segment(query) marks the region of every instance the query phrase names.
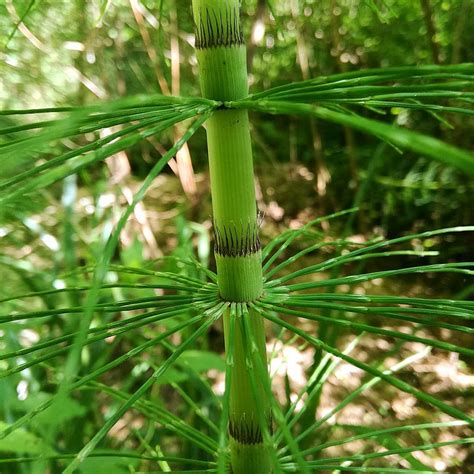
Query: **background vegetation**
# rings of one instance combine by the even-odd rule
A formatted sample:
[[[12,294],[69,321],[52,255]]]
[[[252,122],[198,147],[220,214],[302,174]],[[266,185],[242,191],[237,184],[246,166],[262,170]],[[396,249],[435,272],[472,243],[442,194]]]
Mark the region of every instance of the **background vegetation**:
[[[251,114],[259,205],[266,217],[262,229],[264,243],[288,228],[296,229],[315,218],[356,206],[361,211],[322,223],[317,239],[339,237],[362,244],[382,236],[389,238],[440,228],[473,224],[473,181],[462,171],[345,127],[305,117]],[[3,0],[0,4],[0,101],[2,110],[78,106],[143,94],[200,96],[190,1]],[[47,316],[27,325],[8,323],[1,331],[0,349],[5,355],[75,330],[76,322],[69,317],[53,317],[54,308],[85,305],[80,287],[91,283],[86,271],[100,259],[109,231],[154,165],[186,129],[176,125],[90,166],[0,209],[1,315],[50,310]],[[243,1],[243,22],[248,46],[251,93],[305,79],[373,67],[474,62],[474,6],[470,0],[377,0],[271,1]],[[187,277],[202,278],[205,267],[214,269],[205,134],[200,129],[156,180],[125,226],[106,281],[112,286],[117,279],[130,285],[101,292],[100,303],[155,296],[155,289],[147,288],[142,270],[174,271]],[[141,459],[89,458],[81,465],[82,472],[134,472],[170,469],[169,460],[156,461],[164,452],[194,459],[206,459],[206,442],[180,426],[183,422],[202,433],[212,432],[209,421],[218,425],[218,397],[223,391],[224,368],[222,330],[218,323],[196,347],[186,352],[137,409],[127,412],[109,433],[101,448],[137,454]],[[54,460],[0,464],[0,473],[61,472],[68,454],[75,453],[100,429],[120,402],[134,392],[176,345],[192,333],[191,329],[131,360],[36,417],[27,429],[0,440],[0,458],[49,456]],[[472,357],[437,349],[428,352],[422,344],[387,338],[363,338],[352,354],[358,359],[392,365],[414,353],[424,352],[401,378],[417,388],[448,400],[467,413],[472,409]],[[364,427],[445,421],[412,396],[379,383],[365,391],[329,424],[342,432],[350,425],[354,435],[364,434]],[[48,401],[65,375],[65,354],[0,380],[0,424],[10,425],[41,403]],[[417,130],[469,151],[474,147],[473,116],[415,110],[395,106],[390,108],[359,108],[362,115]],[[301,339],[269,334],[275,394],[285,408],[295,403],[320,355]],[[467,274],[432,273],[350,284],[341,290],[361,294],[396,294],[414,297],[471,298],[474,288]],[[407,265],[473,260],[472,233],[410,240],[411,250],[429,252],[424,256],[392,257],[352,263],[347,272],[382,271],[400,264]],[[388,465],[405,469],[473,473],[474,455],[464,443],[390,457]],[[329,454],[344,457],[415,445],[441,443],[466,436],[466,426],[453,426],[435,432],[419,430],[397,438],[387,435],[366,442],[335,446]],[[342,362],[332,372],[313,406],[302,412],[301,431],[328,412],[367,379],[367,375]],[[81,354],[83,375],[156,336],[154,327],[115,335],[87,347]],[[33,156],[39,163],[97,139],[99,132],[87,131],[81,136],[53,141],[40,150],[0,161],[1,178],[9,178],[25,170]],[[18,138],[16,127],[34,123],[31,116],[1,114],[1,145]],[[423,329],[423,335],[472,347],[472,337],[435,327]],[[293,271],[332,256],[333,250],[319,250],[290,267]],[[94,316],[93,326],[121,318],[121,307],[106,308]],[[326,428],[302,441],[305,449],[329,440]],[[340,349],[353,342],[353,332],[340,331]],[[101,139],[119,130],[121,125],[112,123],[100,131]],[[318,330],[317,323],[304,321],[300,327],[311,334]],[[193,257],[200,265],[187,267],[177,258]],[[294,245],[295,252],[306,247],[315,234]],[[12,296],[34,292],[34,298],[8,300]],[[29,362],[28,356],[16,358],[16,366]],[[384,327],[406,330],[395,321]],[[0,360],[1,370],[12,370],[12,366]],[[118,265],[136,268],[123,274]],[[441,100],[442,105],[456,105],[456,101]]]

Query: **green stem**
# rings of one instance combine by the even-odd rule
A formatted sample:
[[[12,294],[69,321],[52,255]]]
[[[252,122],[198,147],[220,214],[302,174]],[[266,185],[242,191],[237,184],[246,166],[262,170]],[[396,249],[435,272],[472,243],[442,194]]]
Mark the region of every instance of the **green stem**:
[[[218,110],[206,123],[207,133],[215,241],[215,253],[219,292],[222,299],[234,303],[234,312],[228,311],[224,316],[224,332],[227,351],[233,355],[229,379],[230,386],[229,401],[229,430],[232,472],[249,474],[254,473],[265,474],[271,472],[270,446],[264,440],[270,421],[270,403],[251,364],[249,351],[255,351],[266,365],[265,335],[263,321],[259,314],[251,313],[252,343],[241,327],[242,311],[235,308],[258,299],[262,295],[263,287],[260,241],[258,234],[259,226],[255,192],[252,151],[247,110]],[[222,102],[242,99],[248,96],[246,54],[240,22],[239,0],[192,0],[196,35],[196,52],[199,64],[201,89],[204,97]]]
[[[251,147],[247,111],[217,111],[207,122],[207,130],[212,199],[213,203],[214,225],[216,241],[215,252],[220,293],[224,299],[237,302],[253,301],[262,294],[262,273],[260,243],[258,236],[258,228]]]

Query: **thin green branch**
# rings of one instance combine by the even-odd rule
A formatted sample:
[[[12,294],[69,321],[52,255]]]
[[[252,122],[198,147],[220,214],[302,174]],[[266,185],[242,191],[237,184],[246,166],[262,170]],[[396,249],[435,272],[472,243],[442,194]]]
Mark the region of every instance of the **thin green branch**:
[[[337,349],[317,338],[309,335],[304,331],[280,318],[274,316],[268,312],[259,311],[261,315],[267,319],[280,326],[285,327],[301,337],[312,345],[332,354],[344,360],[350,364],[372,375],[381,379],[400,390],[409,394],[421,401],[429,404],[437,408],[443,412],[457,419],[465,421],[474,427],[474,420],[469,416],[459,409],[447,404],[436,398],[413,387],[409,384],[405,382],[380,371],[343,353]],[[260,307],[257,303],[255,307]]]
[[[34,409],[20,418],[0,433],[0,440],[3,439],[11,433],[32,420],[36,416],[51,406],[58,398],[79,388],[103,374],[140,354],[148,348],[156,346],[162,340],[177,332],[182,330],[202,320],[206,315],[206,313],[200,315],[185,321],[175,326],[143,344],[139,345],[96,370],[65,387],[62,392],[58,392],[49,400],[39,405]]]
[[[105,422],[103,426],[85,446],[81,450],[74,459],[64,470],[64,474],[72,474],[95,448],[100,441],[107,435],[110,430],[117,422],[149,389],[166,371],[180,356],[188,346],[205,333],[214,322],[220,317],[227,306],[223,304],[215,309],[214,312],[208,315],[208,320],[203,323],[201,327],[188,337],[163,364],[153,374],[121,407],[116,410],[114,414]]]
[[[363,440],[374,438],[375,442],[379,437],[383,437],[390,434],[418,431],[432,429],[437,429],[453,427],[466,426],[467,423],[460,421],[452,421],[448,422],[437,422],[431,423],[413,424],[402,426],[393,427],[385,429],[378,429],[357,435],[351,436],[338,440],[326,442],[316,447],[310,448],[302,452],[303,456],[315,454],[325,449],[350,443],[354,441]],[[389,370],[393,370],[393,366],[392,368]]]
[[[474,356],[474,350],[436,339],[432,339],[409,334],[403,332],[385,329],[370,325],[351,321],[347,319],[339,319],[307,312],[294,310],[287,308],[282,304],[272,305],[262,301],[260,304],[267,309],[284,314],[295,316],[309,320],[323,322],[329,324],[367,332],[368,333],[377,334],[398,339],[414,342],[419,342],[440,349],[466,355],[470,357]],[[359,312],[356,310],[346,309],[346,311]]]

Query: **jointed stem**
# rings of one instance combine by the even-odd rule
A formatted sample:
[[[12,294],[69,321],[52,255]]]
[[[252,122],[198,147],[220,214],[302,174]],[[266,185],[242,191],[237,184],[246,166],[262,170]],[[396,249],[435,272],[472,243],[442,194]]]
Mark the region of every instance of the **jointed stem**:
[[[258,235],[258,217],[255,195],[252,153],[247,110],[219,110],[207,121],[207,131],[215,239],[215,252],[219,292],[222,299],[233,303],[233,318],[229,312],[224,316],[224,331],[227,351],[232,353],[232,364],[227,375],[227,383],[230,384],[228,414],[232,472],[237,473],[254,473],[265,474],[271,472],[271,460],[269,443],[264,441],[264,433],[268,433],[270,421],[270,403],[266,392],[262,391],[249,359],[249,351],[254,351],[266,368],[265,334],[262,318],[256,313],[250,314],[253,339],[252,345],[242,327],[242,305],[257,300],[263,292],[260,241]],[[195,24],[197,56],[199,62],[201,87],[204,97],[220,101],[231,101],[245,98],[248,94],[246,55],[240,21],[238,0],[192,0]]]

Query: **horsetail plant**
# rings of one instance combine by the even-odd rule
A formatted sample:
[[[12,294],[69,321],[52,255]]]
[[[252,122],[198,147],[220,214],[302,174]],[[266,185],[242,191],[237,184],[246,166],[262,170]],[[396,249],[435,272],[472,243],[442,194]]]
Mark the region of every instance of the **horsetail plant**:
[[[224,109],[216,111],[206,124],[215,240],[215,253],[219,292],[222,299],[237,305],[238,309],[247,303],[255,301],[262,295],[262,270],[258,215],[256,203],[252,150],[247,110],[232,110]],[[244,344],[243,326],[240,321],[246,316],[237,309],[234,315],[229,309],[224,315],[224,328],[226,347],[233,343],[232,367],[226,382],[229,387],[229,429],[232,471],[236,473],[270,472],[269,437],[262,434],[270,430],[271,408],[266,393],[256,381],[255,373]],[[239,0],[222,1],[204,0],[193,0],[197,55],[200,71],[200,82],[203,97],[221,102],[234,101],[248,97],[248,90],[246,53],[241,26]],[[262,318],[258,313],[251,311],[250,320],[255,339],[255,349],[266,367],[265,331]],[[266,372],[260,384],[268,384]],[[231,342],[230,334],[231,329],[234,334]]]
[[[310,116],[372,134],[401,149],[419,153],[474,176],[474,159],[470,153],[433,138],[358,115],[357,108],[406,108],[434,114],[451,113],[474,115],[471,108],[474,64],[386,68],[344,73],[286,85],[249,95],[239,0],[192,0],[196,45],[203,99],[153,95],[124,99],[86,107],[1,111],[3,116],[56,114],[52,119],[5,127],[0,134],[8,139],[0,148],[6,172],[0,184],[0,221],[27,223],[27,195],[39,196],[52,184],[186,120],[193,120],[185,133],[154,166],[110,233],[104,232],[96,263],[60,277],[65,287],[54,287],[55,279],[0,254],[0,263],[7,272],[34,275],[28,292],[1,296],[2,345],[0,383],[35,376],[33,370],[44,371],[47,380],[41,390],[54,392],[19,414],[17,408],[6,407],[6,422],[0,422],[0,452],[6,445],[13,456],[0,458],[3,465],[24,467],[33,462],[32,472],[45,472],[48,465],[70,474],[86,468],[87,461],[113,459],[128,472],[141,462],[161,471],[263,474],[330,472],[424,473],[437,471],[414,457],[411,453],[473,443],[463,429],[474,426],[474,421],[458,403],[425,391],[397,373],[427,356],[432,348],[466,357],[474,357],[474,350],[453,337],[445,341],[444,334],[471,336],[474,302],[464,299],[413,297],[358,293],[356,285],[407,275],[452,273],[467,279],[474,274],[473,262],[433,263],[367,272],[362,265],[378,258],[435,257],[439,252],[424,250],[422,243],[474,230],[471,225],[428,231],[388,240],[378,239],[362,243],[346,238],[331,238],[319,228],[323,222],[352,215],[354,208],[310,221],[299,229],[285,231],[262,248],[259,236],[260,218],[256,203],[248,111]],[[202,125],[206,126],[211,186],[216,274],[193,259],[175,259],[190,273],[155,270],[165,259],[140,268],[113,263],[121,231],[161,170]],[[190,349],[219,319],[223,320],[226,358],[224,394],[218,397],[203,378],[198,378],[209,402],[207,415],[176,382],[170,381],[198,422],[193,425],[161,404],[152,391],[180,361],[185,361]],[[359,396],[381,382],[435,409],[441,420],[390,427],[338,424],[337,417]],[[283,409],[272,394],[264,325],[278,331],[282,339],[289,334],[321,354],[309,371],[308,382]],[[65,450],[66,437],[50,412],[62,404],[91,393],[107,396],[111,407],[97,433],[81,432]],[[107,449],[110,431],[131,408],[161,429],[152,446],[139,432],[137,451]],[[325,383],[343,362],[365,374],[359,385],[323,415],[311,411]],[[170,355],[147,358],[151,373],[119,388],[102,378],[129,361],[139,361],[148,350]],[[38,163],[50,143],[84,134],[95,137],[88,143]],[[354,352],[363,341],[374,342],[373,337],[386,338],[392,348],[375,361],[363,360]],[[44,441],[19,428],[35,431],[34,423],[42,413],[53,420]],[[143,335],[117,356],[105,341],[123,341],[128,334]],[[368,448],[346,456],[331,455],[331,448],[343,448],[354,441],[367,443]],[[324,250],[332,255],[304,268],[295,268],[304,257]],[[455,428],[457,436],[437,443],[430,439],[435,429]],[[27,327],[37,332],[39,341],[23,344],[14,337]],[[169,436],[192,448],[180,456],[161,439]],[[356,335],[345,347],[321,328]],[[43,448],[39,451],[14,442],[23,432]],[[53,322],[61,332],[43,335],[42,321]],[[318,324],[317,335],[303,328],[300,321]],[[85,356],[97,346],[103,353],[95,361]],[[18,165],[17,158],[28,154],[34,165]],[[409,444],[402,435],[415,432],[419,440]],[[119,126],[114,133],[100,137],[99,130]],[[426,329],[441,331],[439,338]],[[182,372],[193,369],[183,362]],[[409,245],[416,240],[422,249]],[[298,244],[297,253],[287,253]]]

